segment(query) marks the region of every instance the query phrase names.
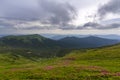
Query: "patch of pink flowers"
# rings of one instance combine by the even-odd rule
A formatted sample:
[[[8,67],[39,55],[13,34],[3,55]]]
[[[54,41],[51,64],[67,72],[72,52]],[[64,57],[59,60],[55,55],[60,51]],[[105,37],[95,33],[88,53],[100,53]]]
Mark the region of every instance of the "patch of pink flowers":
[[[114,74],[116,75],[114,76],[120,76],[120,72],[118,72]]]
[[[55,68],[52,66],[47,66],[46,65],[45,70],[51,70]]]
[[[102,70],[101,73],[103,75],[110,75],[110,72],[106,70]]]

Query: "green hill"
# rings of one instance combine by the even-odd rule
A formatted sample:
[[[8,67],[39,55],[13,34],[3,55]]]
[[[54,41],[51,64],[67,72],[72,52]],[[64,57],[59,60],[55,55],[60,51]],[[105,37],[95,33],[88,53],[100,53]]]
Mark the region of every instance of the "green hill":
[[[25,35],[13,36],[9,36],[1,37],[0,40],[0,54],[6,55],[7,54],[14,55],[14,57],[18,56],[31,58],[36,57],[34,58],[38,57],[39,59],[39,57],[43,58],[44,57],[49,58],[47,57],[52,57],[57,56],[55,55],[59,52],[60,48],[57,42],[55,41],[44,37],[36,34],[32,35]]]
[[[14,58],[13,55],[9,54],[6,55],[0,54],[0,61],[2,61],[0,64],[0,79],[3,80],[120,80],[120,44],[118,44],[116,45],[99,48],[93,49],[72,50],[68,52],[65,49],[64,53],[65,51],[67,54],[66,56],[59,58],[50,58],[46,59],[36,58],[32,57],[32,58],[23,57],[15,58],[16,60],[17,61],[12,63],[8,61],[6,64],[6,61],[11,59],[11,57]],[[31,53],[27,54],[28,55]]]
[[[33,35],[27,35],[13,36],[7,36],[0,38],[0,42],[3,46],[4,45],[15,47],[20,47],[24,48],[22,47],[27,48],[53,48],[58,46],[56,41],[46,38],[40,35],[35,34]]]

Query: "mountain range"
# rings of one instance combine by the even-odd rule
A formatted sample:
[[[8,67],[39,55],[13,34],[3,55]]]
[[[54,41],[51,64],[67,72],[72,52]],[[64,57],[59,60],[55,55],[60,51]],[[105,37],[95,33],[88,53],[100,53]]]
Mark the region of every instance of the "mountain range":
[[[9,36],[1,37],[0,40],[0,45],[16,47],[32,48],[57,48],[55,47],[59,48],[57,47],[62,48],[92,48],[104,46],[108,45],[112,45],[117,43],[120,41],[116,40],[108,39],[92,36],[84,37],[85,38],[71,37],[66,37],[59,40],[55,40],[47,38],[37,34],[33,34],[35,35],[23,35],[15,36],[11,35],[13,36]]]
[[[93,36],[89,36],[89,37],[80,38],[74,37],[66,37],[60,40],[59,41],[63,43],[66,43],[67,44],[66,47],[75,48],[92,48],[104,46],[109,45],[110,45],[120,42],[116,40],[107,39]]]
[[[62,35],[60,34],[41,34],[42,36],[55,40],[59,40],[66,37],[73,37],[82,38],[92,36],[103,38],[108,39],[113,39],[120,40],[120,35],[111,34],[107,35],[85,35],[71,34]]]

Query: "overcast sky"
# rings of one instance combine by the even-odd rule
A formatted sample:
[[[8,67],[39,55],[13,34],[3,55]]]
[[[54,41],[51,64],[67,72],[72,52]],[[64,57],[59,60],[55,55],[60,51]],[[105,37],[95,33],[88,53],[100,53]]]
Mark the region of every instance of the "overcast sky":
[[[51,33],[58,34],[120,34],[120,0],[0,0],[0,34],[37,34],[46,33],[53,34]]]

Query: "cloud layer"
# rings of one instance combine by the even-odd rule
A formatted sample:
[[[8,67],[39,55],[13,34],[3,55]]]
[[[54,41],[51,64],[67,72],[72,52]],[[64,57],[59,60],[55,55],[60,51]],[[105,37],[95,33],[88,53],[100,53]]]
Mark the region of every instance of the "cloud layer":
[[[74,6],[76,5],[71,5],[69,2],[69,0],[62,1],[60,0],[1,0],[0,3],[0,30],[4,31],[4,30],[8,29],[7,30],[15,29],[13,30],[52,30],[56,29],[67,30],[82,30],[95,29],[102,30],[118,28],[120,27],[120,23],[112,23],[106,24],[94,22],[89,22],[79,26],[75,26],[72,22],[77,16],[77,11],[75,7]],[[110,0],[109,2],[99,7],[98,12],[97,12],[100,18],[104,18],[108,14],[112,13],[113,14],[120,14],[120,0]],[[84,2],[84,0],[80,1],[83,2]],[[75,2],[75,0],[72,1]],[[81,4],[82,6],[82,3]]]
[[[21,27],[26,25],[26,29],[27,27],[27,25],[30,26],[29,24],[30,24],[33,26],[30,27],[36,27],[41,28],[39,27],[48,25],[55,26],[65,26],[69,25],[70,22],[75,18],[76,12],[75,8],[71,5],[68,3],[63,3],[58,1],[44,0],[3,0],[2,2],[1,0],[0,7],[0,17],[2,22],[0,24],[2,26],[15,26],[16,29],[16,26],[20,25]],[[35,24],[36,23],[37,23],[37,25]],[[36,25],[34,25],[31,24],[34,24]],[[29,4],[26,4],[27,3]]]

